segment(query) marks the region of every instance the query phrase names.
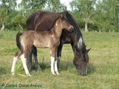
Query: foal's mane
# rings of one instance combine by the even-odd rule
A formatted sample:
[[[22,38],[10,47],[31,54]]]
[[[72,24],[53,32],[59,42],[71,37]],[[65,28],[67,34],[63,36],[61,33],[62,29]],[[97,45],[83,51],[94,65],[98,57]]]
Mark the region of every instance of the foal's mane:
[[[56,21],[61,17],[57,17],[54,21],[51,26],[48,30],[50,31],[52,29],[56,23]]]
[[[63,15],[62,18],[63,20],[64,18],[67,22],[66,16],[65,18],[65,14],[63,14],[62,12],[60,13],[56,13],[59,15],[54,21],[52,24],[52,26],[48,29],[51,30],[53,28],[56,23],[56,22],[60,17],[61,14]],[[68,20],[68,22],[69,22],[69,21]]]

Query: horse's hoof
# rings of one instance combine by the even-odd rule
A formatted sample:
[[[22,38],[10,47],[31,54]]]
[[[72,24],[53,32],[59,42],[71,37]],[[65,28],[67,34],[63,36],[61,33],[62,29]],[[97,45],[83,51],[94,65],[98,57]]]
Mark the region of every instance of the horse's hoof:
[[[57,75],[53,72],[52,73],[53,75]]]
[[[30,77],[33,75],[27,74],[26,75]]]
[[[14,72],[11,72],[12,75],[14,75]]]
[[[60,75],[58,72],[55,74]]]

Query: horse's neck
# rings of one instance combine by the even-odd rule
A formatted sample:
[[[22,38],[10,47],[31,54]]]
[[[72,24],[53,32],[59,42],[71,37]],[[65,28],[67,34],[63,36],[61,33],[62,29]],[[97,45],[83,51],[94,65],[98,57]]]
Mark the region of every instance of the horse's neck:
[[[80,50],[85,44],[82,36],[80,36],[77,40],[77,46]]]
[[[73,33],[71,33],[71,42],[73,42],[72,48],[76,49],[75,48],[81,49],[79,48],[81,48],[85,45],[84,40],[82,36],[83,35],[76,31]]]
[[[52,29],[54,33],[54,35],[57,37],[55,38],[60,38],[60,37],[62,33],[62,29],[59,27],[55,25]]]

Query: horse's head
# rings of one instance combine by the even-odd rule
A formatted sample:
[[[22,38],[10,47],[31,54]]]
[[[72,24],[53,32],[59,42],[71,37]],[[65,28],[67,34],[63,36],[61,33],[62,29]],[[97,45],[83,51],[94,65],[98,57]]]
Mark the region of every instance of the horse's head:
[[[56,21],[56,25],[62,28],[61,29],[61,30],[64,29],[68,31],[72,31],[73,27],[72,25],[68,23],[68,21],[64,18],[63,14],[60,14],[59,19]]]
[[[77,71],[79,75],[87,75],[87,63],[89,62],[89,58],[88,53],[90,50],[91,49],[86,50],[86,48],[85,44],[81,43],[77,43],[79,44],[75,47],[75,54],[73,62],[76,67]],[[81,39],[80,38],[80,40],[81,40]],[[80,46],[79,47],[79,45],[80,45]]]

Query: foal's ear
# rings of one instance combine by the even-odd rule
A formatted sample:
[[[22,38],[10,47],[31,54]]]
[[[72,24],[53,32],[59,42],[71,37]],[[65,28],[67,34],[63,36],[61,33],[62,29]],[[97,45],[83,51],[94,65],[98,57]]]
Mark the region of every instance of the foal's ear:
[[[61,12],[60,17],[61,18],[63,18],[63,14]]]
[[[91,49],[92,48],[86,50],[87,52],[88,53]]]

